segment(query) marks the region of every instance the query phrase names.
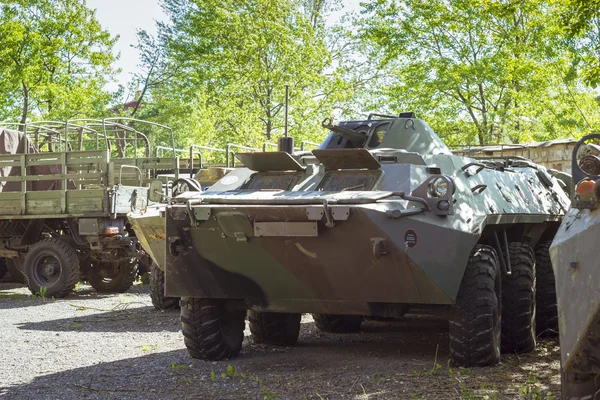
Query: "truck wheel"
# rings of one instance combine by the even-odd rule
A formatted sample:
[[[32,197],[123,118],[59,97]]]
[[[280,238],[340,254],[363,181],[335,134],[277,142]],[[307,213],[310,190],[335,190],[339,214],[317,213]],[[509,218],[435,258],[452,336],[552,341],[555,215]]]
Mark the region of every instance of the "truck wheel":
[[[312,316],[318,329],[325,332],[336,333],[350,333],[359,331],[363,320],[363,316],[353,315],[316,314],[312,314]]]
[[[151,299],[154,307],[161,310],[174,309],[179,308],[179,297],[168,297],[164,295],[165,279],[165,273],[153,262],[150,268],[150,277]]]
[[[184,341],[190,355],[194,358],[215,361],[236,357],[241,349],[244,335],[246,311],[232,311],[226,310],[222,302],[212,299],[203,299],[184,297],[181,301],[181,318]]]
[[[455,305],[452,311],[449,323],[450,362],[455,366],[468,367],[496,365],[500,360],[501,314],[502,305],[501,296],[502,286],[501,273],[496,252],[492,247],[483,245],[476,245],[472,251],[461,282]]]
[[[535,255],[533,250],[528,244],[520,242],[511,242],[509,246],[512,275],[503,274],[502,280],[503,284],[502,289],[502,353],[525,353],[533,351],[535,343]]]
[[[299,334],[301,317],[301,313],[274,313],[250,311],[248,315],[250,330],[255,343],[263,344],[268,344],[278,346],[289,346],[293,345],[297,342]]]
[[[100,262],[90,269],[88,278],[91,286],[99,292],[122,293],[130,288],[135,280],[137,275],[137,260],[132,260],[127,259],[116,262]]]
[[[0,279],[2,279],[6,274],[8,272],[7,261],[5,258],[1,258],[0,261]]]
[[[23,284],[27,284],[27,279],[24,272],[23,259],[19,258],[20,259],[7,259],[7,266],[8,272],[11,277],[11,281]]]
[[[536,332],[538,336],[547,337],[556,337],[558,334],[558,326],[557,303],[555,281],[554,274],[549,253],[549,248],[552,242],[548,241],[539,244],[536,248],[535,254],[536,266]]]
[[[76,251],[68,244],[57,238],[50,238],[38,242],[30,246],[24,261],[25,273],[30,291],[34,294],[43,293],[45,297],[54,297],[59,298],[67,296],[74,288],[79,279],[79,260]],[[45,291],[40,288],[44,287]]]

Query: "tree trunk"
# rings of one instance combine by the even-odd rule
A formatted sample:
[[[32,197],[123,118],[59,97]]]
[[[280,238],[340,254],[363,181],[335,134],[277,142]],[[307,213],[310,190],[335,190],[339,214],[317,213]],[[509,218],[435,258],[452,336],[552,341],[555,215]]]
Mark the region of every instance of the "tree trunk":
[[[266,135],[267,141],[270,141],[271,139],[272,134],[273,124],[272,120],[269,118],[266,123]]]
[[[24,124],[26,123],[28,115],[29,97],[29,90],[26,85],[22,82],[23,92],[23,105],[20,123],[18,130],[22,131],[26,130]]]

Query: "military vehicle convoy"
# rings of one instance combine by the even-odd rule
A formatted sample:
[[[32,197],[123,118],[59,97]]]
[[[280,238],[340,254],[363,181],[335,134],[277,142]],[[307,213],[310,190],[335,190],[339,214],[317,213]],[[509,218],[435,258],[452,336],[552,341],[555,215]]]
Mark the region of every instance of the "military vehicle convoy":
[[[185,343],[192,357],[213,360],[234,357],[241,351],[247,312],[254,342],[290,346],[298,340],[301,313],[312,313],[317,327],[327,332],[357,332],[365,316],[400,317],[413,307],[445,313],[449,318],[451,362],[459,366],[482,366],[498,364],[501,352],[529,352],[535,347],[536,288],[538,316],[554,313],[553,287],[540,278],[536,287],[536,260],[539,272],[549,270],[548,247],[570,202],[567,196],[547,170],[521,158],[472,159],[453,155],[427,124],[410,113],[397,116],[373,114],[366,120],[322,124],[330,133],[317,150],[292,154],[281,151],[236,154],[245,167],[234,170],[203,192],[186,192],[171,200],[169,206],[146,219],[129,214],[134,224],[154,224],[156,230],[140,239],[146,249],[165,261],[165,295],[181,299],[181,316]],[[538,321],[539,328],[546,329],[551,318]]]
[[[600,213],[598,209],[600,198],[600,146],[591,142],[600,140],[600,134],[594,134],[583,137],[576,145],[573,151],[572,162],[573,180],[577,183],[576,192],[572,207],[565,217],[550,249],[550,253],[556,281],[560,335],[562,378],[562,398],[572,400],[597,399],[600,395],[600,262],[595,252],[600,234]]]
[[[0,133],[0,235],[0,255],[12,269],[11,274],[23,272],[32,293],[56,297],[67,296],[81,278],[86,279],[98,291],[123,292],[131,286],[137,274],[139,251],[136,238],[127,221],[126,214],[133,210],[147,207],[152,192],[165,190],[160,181],[156,181],[158,171],[172,171],[178,173],[178,160],[174,154],[167,158],[150,157],[150,145],[147,137],[134,127],[143,124],[169,130],[161,125],[124,118],[100,120],[80,120],[63,123],[49,121],[16,126],[19,130],[2,129]]]

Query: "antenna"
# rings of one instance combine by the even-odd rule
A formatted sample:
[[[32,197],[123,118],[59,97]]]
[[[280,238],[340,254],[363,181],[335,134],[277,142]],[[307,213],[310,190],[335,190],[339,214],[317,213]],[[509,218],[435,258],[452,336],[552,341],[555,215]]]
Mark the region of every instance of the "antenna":
[[[289,85],[285,85],[285,119],[284,132],[284,136],[279,138],[278,146],[278,150],[286,152],[293,155],[294,149],[294,137],[288,137],[288,123],[289,101]]]
[[[284,135],[287,139],[288,135],[288,120],[289,100],[289,85],[285,85],[285,126]]]

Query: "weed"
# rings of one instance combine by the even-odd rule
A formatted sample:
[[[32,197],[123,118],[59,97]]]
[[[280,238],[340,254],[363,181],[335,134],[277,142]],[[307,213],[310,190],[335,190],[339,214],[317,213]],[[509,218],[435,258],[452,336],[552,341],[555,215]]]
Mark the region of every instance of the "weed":
[[[36,293],[36,296],[38,296],[45,302],[46,300],[45,293],[46,295],[47,289],[45,286],[41,286],[39,292]]]
[[[159,349],[161,347],[158,345],[142,345],[141,347],[142,351],[151,351]]]
[[[171,363],[171,367],[172,371],[177,371],[186,370],[190,368],[188,365],[182,364],[176,364],[176,363],[172,361]]]
[[[74,323],[71,327],[71,329],[78,331],[80,331],[83,327],[83,325],[79,323]]]
[[[214,382],[216,382],[216,375],[214,371],[215,370],[211,370],[211,380]]]
[[[363,393],[363,398],[364,400],[368,400],[369,397],[363,385],[361,384],[359,385],[361,386]]]
[[[273,393],[271,389],[267,388],[261,386],[261,390],[263,394],[263,400],[279,400],[279,399],[276,394]]]
[[[530,374],[528,378],[526,383],[519,389],[519,395],[523,398],[527,400],[555,400],[555,397],[550,393],[544,394],[541,387],[539,385],[539,379],[537,376]]]
[[[432,369],[427,372],[428,375],[439,375],[442,371],[442,367],[437,361],[438,358],[439,344],[436,347],[436,353],[435,351],[434,361]]]
[[[227,371],[227,376],[231,379],[237,376],[237,372],[236,372],[234,367],[232,365],[228,365],[227,368],[226,373]]]

